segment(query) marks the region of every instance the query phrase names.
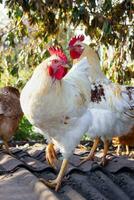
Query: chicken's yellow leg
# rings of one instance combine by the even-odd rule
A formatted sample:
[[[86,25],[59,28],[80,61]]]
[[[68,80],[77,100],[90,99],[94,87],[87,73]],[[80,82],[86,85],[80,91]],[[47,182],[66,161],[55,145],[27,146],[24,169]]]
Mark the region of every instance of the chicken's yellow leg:
[[[109,149],[109,140],[105,139],[104,142],[104,148],[103,157],[101,159],[101,165],[104,166],[108,163],[107,162],[106,156]]]
[[[117,147],[117,149],[116,154],[119,155],[120,155],[120,149],[121,145],[120,143]]]
[[[80,165],[89,160],[92,160],[94,158],[94,154],[100,141],[100,138],[98,137],[96,137],[94,143],[88,156],[80,158],[83,160],[80,162]]]
[[[129,155],[130,151],[129,152],[129,147],[130,146],[126,145],[126,155]]]
[[[55,161],[57,160],[56,153],[54,148],[54,144],[51,143],[47,145],[46,150],[46,159],[50,166],[53,166],[51,167],[55,168]]]
[[[3,140],[5,147],[5,148],[8,154],[9,153],[11,156],[12,154],[10,150],[9,151],[9,146],[7,141],[3,139]]]
[[[56,179],[47,181],[41,178],[40,181],[41,181],[46,185],[51,188],[55,188],[55,191],[58,191],[61,185],[62,180],[65,173],[67,167],[68,161],[67,159],[64,159],[61,166],[59,173]]]

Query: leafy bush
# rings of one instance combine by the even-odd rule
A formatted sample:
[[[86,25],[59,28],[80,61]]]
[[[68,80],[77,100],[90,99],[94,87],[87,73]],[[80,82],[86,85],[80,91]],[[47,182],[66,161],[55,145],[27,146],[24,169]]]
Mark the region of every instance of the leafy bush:
[[[44,139],[44,137],[38,133],[34,132],[33,126],[32,126],[26,118],[27,117],[23,117],[19,125],[19,127],[16,133],[14,138],[16,139],[14,140],[28,140],[26,141],[33,140],[39,140],[43,141]]]

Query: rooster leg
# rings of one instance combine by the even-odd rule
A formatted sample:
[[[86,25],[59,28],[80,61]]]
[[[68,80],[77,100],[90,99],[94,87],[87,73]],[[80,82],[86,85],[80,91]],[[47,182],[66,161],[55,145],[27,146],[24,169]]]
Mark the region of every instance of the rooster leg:
[[[126,155],[129,155],[130,151],[129,150],[129,146],[128,145],[124,145],[126,146]]]
[[[55,188],[55,191],[58,191],[61,185],[62,180],[66,170],[68,164],[68,160],[66,159],[64,159],[61,166],[59,173],[56,179],[47,181],[41,178],[40,181],[44,183],[46,185],[51,188]]]
[[[9,151],[9,146],[7,141],[3,139],[3,142],[5,146],[5,148],[8,154],[9,153],[11,156],[12,154],[10,150]]]
[[[51,143],[47,145],[46,150],[46,159],[49,164],[51,167],[56,168],[55,165],[55,161],[57,160],[56,153],[54,147],[55,146]]]
[[[100,164],[103,166],[104,166],[108,163],[107,162],[106,156],[109,149],[109,140],[105,139],[104,142],[104,147],[103,158],[102,156]]]
[[[82,161],[81,161],[79,165],[80,165],[89,160],[93,160],[94,156],[94,154],[100,141],[100,138],[98,137],[96,137],[94,143],[88,156],[84,157],[81,158]]]
[[[116,154],[119,155],[120,155],[120,149],[121,145],[120,143],[117,147],[117,149]]]

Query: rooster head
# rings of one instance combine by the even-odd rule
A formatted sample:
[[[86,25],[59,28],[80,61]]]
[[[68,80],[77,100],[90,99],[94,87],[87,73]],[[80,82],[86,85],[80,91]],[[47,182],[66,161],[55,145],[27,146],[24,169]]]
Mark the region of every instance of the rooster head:
[[[55,57],[52,57],[51,62],[51,63],[48,67],[48,72],[49,74],[53,79],[60,80],[66,75],[67,71],[67,65],[66,65],[68,61],[67,62],[67,58],[66,56],[60,48],[56,47],[50,47],[48,50],[51,56],[55,55]]]
[[[75,36],[72,38],[71,39],[69,43],[69,45],[70,55],[72,59],[76,59],[80,57],[84,49],[84,46],[82,42],[83,42],[85,38],[84,35],[78,35],[80,36]]]

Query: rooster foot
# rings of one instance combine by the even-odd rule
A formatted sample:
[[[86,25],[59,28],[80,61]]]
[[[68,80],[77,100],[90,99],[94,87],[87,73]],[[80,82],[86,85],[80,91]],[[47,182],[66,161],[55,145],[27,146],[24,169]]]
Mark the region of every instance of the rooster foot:
[[[8,142],[4,140],[3,141],[5,148],[4,150],[3,148],[3,152],[8,153],[6,154],[10,154],[9,155],[14,157],[14,156],[9,148]]]
[[[46,185],[51,188],[54,188],[56,192],[58,191],[61,185],[63,178],[64,175],[68,164],[68,160],[67,159],[63,159],[63,160],[60,170],[56,179],[47,181],[43,179],[40,179],[40,181],[41,181]]]
[[[13,156],[14,158],[14,156],[10,149],[8,147],[8,151],[6,148],[5,152],[11,156]]]
[[[94,141],[93,145],[89,154],[87,155],[89,156],[83,157],[80,159],[82,160],[79,165],[79,166],[89,160],[94,160],[95,151],[96,151],[98,145],[100,140],[99,137],[96,137]]]
[[[51,143],[47,145],[49,146],[46,147],[46,159],[48,163],[52,168],[56,169],[55,162],[56,164],[57,158],[56,153],[54,147],[55,146]]]
[[[108,164],[109,159],[105,158],[107,157],[102,157],[100,162],[99,163],[100,165],[104,167],[105,166]]]
[[[82,157],[79,159],[81,160],[79,164],[79,166],[86,162],[86,161],[90,160],[94,160],[94,155],[90,155],[90,153],[88,156]]]
[[[53,180],[50,180],[46,181],[45,179],[41,178],[39,180],[44,183],[44,184],[50,188],[55,189],[56,193],[58,191],[61,185],[62,180],[58,180],[57,178]]]
[[[106,166],[108,164],[108,160],[110,160],[106,158],[109,147],[109,140],[105,138],[104,141],[104,150],[103,155],[101,159],[100,164],[102,166]]]
[[[10,149],[6,150],[8,149],[2,149],[2,152],[11,156],[12,157],[17,158],[11,151]]]
[[[130,154],[129,147],[130,146],[126,145],[126,155],[128,156]]]

